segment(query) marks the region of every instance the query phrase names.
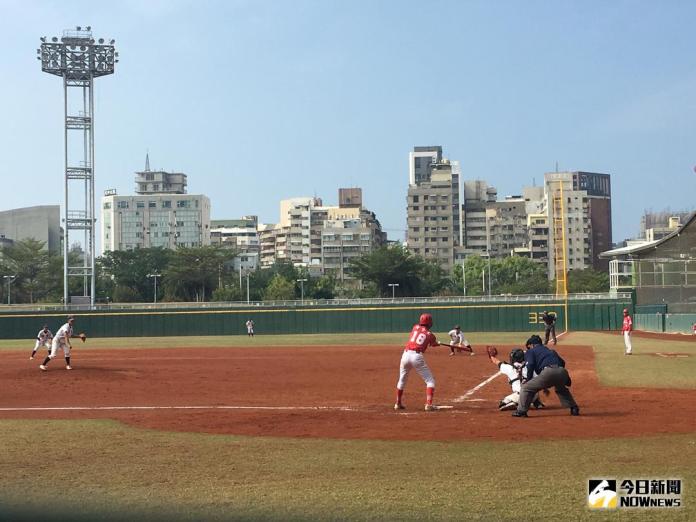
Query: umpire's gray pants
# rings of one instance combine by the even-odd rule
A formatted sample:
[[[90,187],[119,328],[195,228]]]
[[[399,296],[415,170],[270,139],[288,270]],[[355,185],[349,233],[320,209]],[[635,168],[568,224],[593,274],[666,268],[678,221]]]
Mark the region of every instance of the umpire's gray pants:
[[[542,373],[521,386],[520,397],[517,411],[523,414],[527,412],[536,394],[543,389],[554,387],[557,395],[563,407],[568,408],[576,407],[577,405],[572,395],[567,386],[570,382],[570,378],[566,369],[562,367],[547,367],[540,372]]]

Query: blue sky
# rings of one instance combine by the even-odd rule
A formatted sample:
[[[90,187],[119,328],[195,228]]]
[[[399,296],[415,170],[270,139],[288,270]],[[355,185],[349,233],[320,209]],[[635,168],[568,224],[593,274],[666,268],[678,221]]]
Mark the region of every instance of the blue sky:
[[[279,199],[314,194],[335,205],[339,186],[362,186],[366,206],[375,211],[392,239],[403,238],[408,177],[407,155],[414,145],[443,145],[446,156],[460,161],[465,179],[485,179],[503,195],[514,194],[555,168],[612,173],[614,240],[636,235],[643,209],[694,209],[696,150],[696,3],[685,1],[444,1],[374,0],[198,1],[132,0],[108,2],[0,0],[0,96],[2,109],[0,178],[4,187],[0,210],[22,206],[62,203],[62,91],[60,79],[42,73],[34,54],[41,36],[52,36],[76,25],[91,25],[95,37],[114,38],[121,58],[115,75],[96,81],[96,169],[98,197],[108,187],[132,194],[134,171],[142,169],[147,149],[153,166],[188,173],[190,192],[209,195],[215,220],[256,213],[262,222],[277,222]]]

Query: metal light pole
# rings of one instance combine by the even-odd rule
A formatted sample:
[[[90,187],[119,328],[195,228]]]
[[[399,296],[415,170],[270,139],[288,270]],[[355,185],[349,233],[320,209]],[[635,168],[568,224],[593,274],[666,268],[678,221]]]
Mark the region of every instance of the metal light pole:
[[[247,272],[246,277],[246,287],[247,299],[247,303],[251,302],[250,301],[250,297],[249,282],[249,275]]]
[[[63,78],[64,102],[64,240],[63,246],[64,304],[69,305],[69,277],[83,277],[83,296],[89,296],[91,306],[95,305],[95,227],[94,174],[94,102],[93,81],[98,77],[113,74],[118,58],[113,39],[108,44],[102,39],[95,41],[89,26],[83,28],[79,26],[72,30],[64,30],[62,38],[52,37],[49,42],[46,37],[41,37],[41,45],[37,52],[37,59],[41,61],[42,71]],[[71,266],[68,259],[71,231],[80,231],[84,232],[84,258],[82,266]],[[72,191],[76,194],[75,202],[71,203],[70,192],[71,181],[74,187]]]
[[[396,299],[395,298],[395,288],[400,286],[399,285],[398,283],[392,283],[387,285],[388,286],[392,288],[392,300]]]
[[[304,294],[303,283],[309,281],[305,278],[303,279],[297,279],[296,281],[300,283],[301,287],[301,304],[303,304],[304,298]]]
[[[153,303],[156,304],[157,302],[157,278],[162,276],[160,275],[162,274],[147,274],[148,279],[149,278],[154,278],[154,298]]]
[[[11,283],[15,280],[16,276],[12,275],[6,275],[2,277],[7,280],[8,291],[7,304],[10,305],[11,303]]]

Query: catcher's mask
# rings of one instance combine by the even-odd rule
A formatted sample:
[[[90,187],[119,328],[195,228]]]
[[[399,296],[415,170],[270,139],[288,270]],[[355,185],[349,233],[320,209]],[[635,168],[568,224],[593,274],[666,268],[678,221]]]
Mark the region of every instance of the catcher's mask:
[[[515,348],[510,352],[509,356],[510,364],[519,363],[524,363],[525,357],[524,352],[523,350],[519,348]]]
[[[426,327],[430,328],[433,324],[433,320],[432,315],[428,313],[425,313],[420,316],[419,320],[419,324]]]

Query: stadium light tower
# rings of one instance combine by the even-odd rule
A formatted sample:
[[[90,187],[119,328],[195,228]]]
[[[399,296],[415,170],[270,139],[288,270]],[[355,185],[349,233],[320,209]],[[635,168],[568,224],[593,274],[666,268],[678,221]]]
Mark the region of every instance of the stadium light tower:
[[[98,77],[113,74],[118,58],[113,39],[106,43],[104,39],[95,40],[92,36],[91,27],[77,27],[73,30],[65,30],[61,39],[41,37],[41,44],[37,52],[37,59],[41,61],[42,71],[63,78],[65,127],[64,132],[65,153],[64,198],[64,249],[64,303],[69,305],[69,277],[83,277],[83,298],[89,296],[91,306],[95,304],[95,220],[94,175],[94,102],[93,81]],[[72,231],[78,233],[83,230],[84,236],[82,266],[70,266],[68,255]]]

